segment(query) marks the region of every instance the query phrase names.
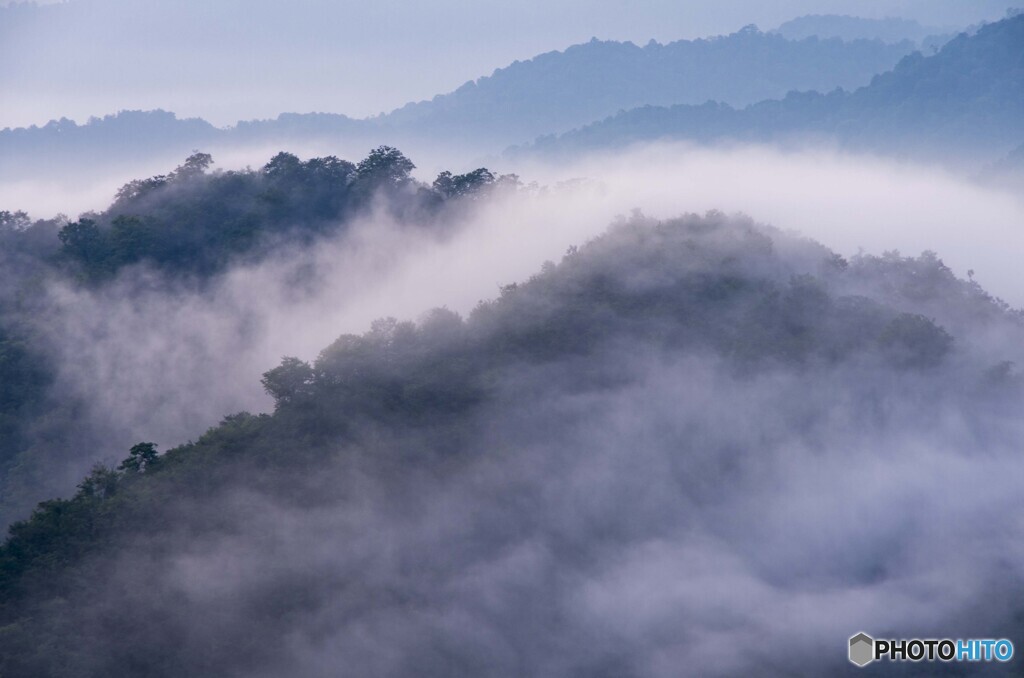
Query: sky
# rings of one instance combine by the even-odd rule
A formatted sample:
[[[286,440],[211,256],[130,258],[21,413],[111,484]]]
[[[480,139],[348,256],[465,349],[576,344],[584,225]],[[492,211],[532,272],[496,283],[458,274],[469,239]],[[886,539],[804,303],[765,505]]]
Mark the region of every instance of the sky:
[[[225,125],[244,119],[276,117],[280,112],[335,112],[363,118],[448,91],[510,63],[595,38],[646,42],[652,39],[662,42],[730,33],[752,22],[767,31],[798,15],[834,13],[871,17],[900,16],[941,28],[955,28],[1004,15],[1007,0],[784,0],[770,4],[748,0],[722,0],[717,2],[532,0],[509,3],[445,0],[417,3],[382,0],[373,3],[318,0],[221,0],[211,3],[188,0],[71,0],[34,9],[0,2],[0,71],[0,127],[42,124],[53,118],[68,117],[80,121],[125,109],[163,109]]]

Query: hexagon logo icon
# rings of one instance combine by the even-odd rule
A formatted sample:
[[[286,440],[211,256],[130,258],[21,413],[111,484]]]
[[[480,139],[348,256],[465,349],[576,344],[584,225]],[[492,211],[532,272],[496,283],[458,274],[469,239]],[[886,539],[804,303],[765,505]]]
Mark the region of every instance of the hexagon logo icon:
[[[874,642],[873,638],[862,632],[861,632],[849,638],[849,661],[861,668],[862,667],[873,661],[873,646]]]

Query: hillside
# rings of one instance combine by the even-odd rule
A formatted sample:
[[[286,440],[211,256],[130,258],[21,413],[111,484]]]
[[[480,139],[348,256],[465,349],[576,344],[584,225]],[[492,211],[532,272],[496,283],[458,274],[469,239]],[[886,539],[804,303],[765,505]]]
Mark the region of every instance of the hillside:
[[[194,442],[160,454],[148,443],[135,444],[119,467],[96,467],[72,498],[46,502],[0,546],[0,674],[11,678],[80,675],[215,676],[448,675],[673,675],[682,663],[716,675],[809,671],[830,675],[847,664],[844,654],[820,652],[838,623],[844,636],[881,611],[908,634],[1013,629],[1013,608],[983,602],[1003,599],[1011,574],[998,554],[1013,546],[1015,513],[1001,510],[1019,494],[1006,471],[1019,463],[1021,319],[974,284],[956,279],[935,255],[841,258],[815,242],[714,213],[658,222],[639,217],[622,223],[463,317],[437,309],[416,324],[384,318],[361,336],[343,335],[311,363],[287,357],[262,380],[277,405],[272,415],[235,414]],[[968,576],[969,597],[949,596],[927,613],[892,592],[923,587],[950,573]],[[784,628],[777,626],[778,602],[797,593],[800,601]],[[759,636],[742,656],[722,657],[714,648]],[[942,521],[951,497],[967,507],[957,521]],[[715,606],[687,604],[717,590]],[[913,483],[925,467],[929,483]]]
[[[661,138],[690,139],[703,142],[732,139],[746,141],[779,141],[804,138],[832,138],[852,148],[899,153],[990,162],[1020,143],[1024,130],[1024,14],[982,27],[974,36],[961,35],[944,46],[936,55],[926,57],[918,53],[906,57],[892,70],[874,77],[870,84],[853,92],[791,92],[785,98],[761,102],[741,109],[717,102],[700,106],[646,107],[635,109],[563,135],[538,140],[533,148],[541,152],[568,153]]]
[[[496,177],[483,167],[464,174],[441,173],[431,186],[416,181],[409,176],[415,165],[397,149],[381,146],[356,163],[329,156],[303,160],[289,153],[278,153],[257,170],[220,171],[209,154],[195,153],[169,173],[131,181],[123,186],[107,209],[71,219],[33,220],[23,212],[0,211],[0,527],[26,516],[40,499],[72,489],[84,469],[107,454],[135,423],[122,411],[129,402],[146,409],[171,409],[161,386],[147,404],[135,385],[147,365],[166,358],[180,374],[187,369],[181,360],[150,354],[133,370],[122,350],[98,359],[108,384],[124,373],[120,388],[132,393],[118,408],[100,406],[95,384],[73,377],[88,361],[85,354],[124,331],[126,343],[167,342],[159,328],[134,331],[113,321],[108,326],[74,330],[65,324],[85,305],[96,304],[96,315],[116,317],[116,304],[139,309],[155,303],[153,292],[159,289],[176,298],[169,308],[198,303],[233,269],[266,261],[284,251],[300,259],[303,249],[346,237],[353,223],[373,212],[401,227],[439,236],[456,224],[463,205],[498,189],[517,190],[515,179]],[[236,326],[229,309],[218,318],[243,347],[259,332],[250,319],[239,318]],[[192,335],[187,358],[220,359],[208,341]],[[300,269],[293,283],[299,297],[303,281]],[[180,350],[172,342],[163,344],[162,353]],[[215,422],[220,412],[202,415]],[[189,313],[178,322],[195,323]],[[170,321],[160,316],[158,328]]]

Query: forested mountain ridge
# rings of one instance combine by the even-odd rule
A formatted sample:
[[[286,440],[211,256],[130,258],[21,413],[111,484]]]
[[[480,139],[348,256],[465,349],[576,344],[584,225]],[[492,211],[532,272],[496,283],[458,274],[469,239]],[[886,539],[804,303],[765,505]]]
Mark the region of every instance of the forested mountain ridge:
[[[290,357],[264,375],[263,384],[277,404],[273,415],[235,414],[194,442],[163,453],[140,441],[117,468],[97,466],[71,499],[47,501],[0,546],[0,667],[3,676],[112,675],[326,675],[327,669],[395,675],[507,674],[515,666],[535,676],[569,672],[635,674],[651,669],[618,616],[581,610],[579,596],[624,554],[652,543],[701,552],[706,529],[765,586],[798,586],[791,577],[836,577],[826,588],[855,585],[862,600],[884,590],[885,571],[904,551],[874,550],[863,574],[846,559],[820,564],[817,573],[788,572],[783,551],[748,551],[730,519],[716,529],[716,517],[746,505],[752,476],[761,484],[775,465],[851,465],[846,450],[857,449],[859,464],[898,464],[902,435],[923,435],[941,449],[964,435],[998,457],[1015,439],[1022,383],[1012,366],[1014,341],[993,346],[984,339],[994,328],[1019,338],[1022,319],[971,282],[957,280],[935,255],[841,258],[819,244],[738,218],[715,213],[660,222],[638,217],[621,223],[463,318],[437,309],[417,324],[384,318],[362,336],[343,335],[310,364]],[[815,492],[841,475],[822,473],[786,492]],[[672,635],[655,643],[661,652],[701,641]],[[389,635],[385,644],[365,642],[367,630]],[[746,620],[753,600],[733,612]],[[516,652],[493,654],[508,642]],[[948,430],[954,419],[972,426]]]
[[[58,383],[58,324],[53,289],[93,291],[121,282],[120,297],[141,296],[148,285],[177,286],[199,292],[216,284],[231,267],[260,261],[287,247],[294,249],[345,236],[352,223],[375,212],[407,228],[441,235],[458,222],[461,206],[495,192],[517,190],[515,176],[496,176],[483,167],[461,175],[442,171],[431,185],[416,181],[411,174],[416,165],[397,149],[381,146],[356,163],[329,156],[303,160],[290,153],[280,152],[257,170],[219,171],[208,153],[194,153],[170,173],[127,182],[106,210],[81,215],[76,219],[33,220],[23,212],[0,211],[0,524],[25,516],[40,499],[73,486],[78,474],[74,469],[106,454],[88,448],[101,447],[109,432],[91,422],[84,401]]]
[[[992,161],[1020,143],[1024,131],[1024,14],[982,27],[975,35],[960,35],[931,57],[916,53],[906,57],[891,71],[875,76],[870,84],[853,92],[792,92],[782,99],[765,101],[740,109],[716,102],[699,106],[645,107],[626,112],[558,137],[539,139],[534,145],[535,150],[565,153],[664,138],[689,139],[702,142],[719,140],[760,141],[829,137],[856,149],[914,154],[930,157],[972,157],[977,161]]]
[[[454,199],[473,197],[499,187],[517,188],[516,176],[496,176],[484,167],[462,175],[442,171],[430,186],[416,181],[410,176],[415,166],[400,150],[382,145],[357,164],[330,155],[303,161],[293,154],[281,152],[258,170],[206,172],[213,161],[211,154],[195,153],[171,173],[129,182],[120,188],[113,203],[104,212],[87,214],[65,225],[58,234],[64,260],[89,279],[107,278],[122,268],[143,261],[169,272],[211,275],[225,269],[234,257],[260,254],[277,239],[302,242],[343,229],[352,219],[380,206],[400,220],[426,225]]]

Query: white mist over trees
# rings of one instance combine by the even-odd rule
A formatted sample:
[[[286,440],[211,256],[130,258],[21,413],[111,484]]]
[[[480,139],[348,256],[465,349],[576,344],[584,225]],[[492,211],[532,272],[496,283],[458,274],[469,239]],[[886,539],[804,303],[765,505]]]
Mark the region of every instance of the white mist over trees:
[[[1022,576],[1005,558],[1019,538],[1013,517],[1022,507],[1012,479],[1021,432],[1020,317],[931,257],[840,257],[817,244],[741,219],[714,214],[665,221],[631,218],[463,317],[443,309],[414,323],[380,319],[364,335],[343,335],[310,363],[288,357],[263,380],[276,402],[274,415],[235,414],[197,440],[136,466],[95,470],[72,501],[49,503],[13,532],[1,555],[8,596],[5,671],[46,676],[71,663],[90,676],[133,669],[147,675],[289,675],[386,674],[677,675],[679,665],[697,665],[710,675],[749,673],[770,662],[780,676],[809,667],[830,674],[846,661],[819,648],[869,623],[917,635],[966,634],[979,623],[1012,636],[1014,610],[1001,592]],[[940,599],[922,593],[950,576],[963,585]],[[41,550],[38,542],[53,528],[66,536]],[[772,650],[782,640],[791,648],[785,659]],[[60,651],[38,652],[57,636]]]
[[[639,7],[565,0],[535,5],[393,4],[76,0],[0,6],[0,88],[15,95],[7,117],[64,102],[50,125],[0,130],[0,526],[0,674],[4,678],[236,676],[512,676],[844,675],[847,638],[861,630],[879,637],[1021,637],[1024,430],[1024,291],[1021,287],[1024,16],[990,4],[914,0],[652,3]],[[407,82],[401,102],[442,94],[375,118],[357,118]],[[155,96],[189,104],[125,111],[106,102]],[[902,664],[902,675],[962,675],[961,665]],[[198,110],[246,111],[232,128],[192,116]],[[110,115],[79,125],[68,118],[94,105]],[[524,52],[489,64],[510,45]]]

